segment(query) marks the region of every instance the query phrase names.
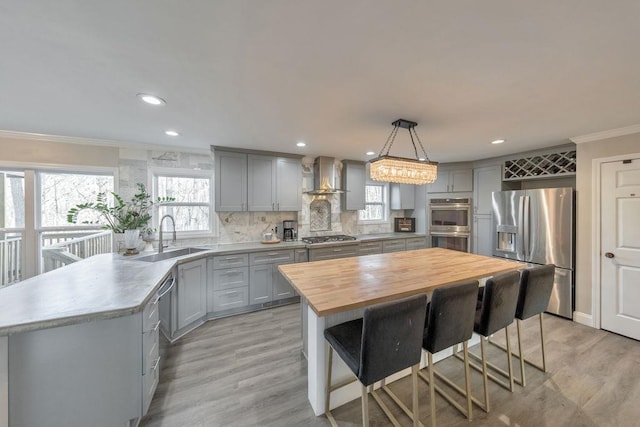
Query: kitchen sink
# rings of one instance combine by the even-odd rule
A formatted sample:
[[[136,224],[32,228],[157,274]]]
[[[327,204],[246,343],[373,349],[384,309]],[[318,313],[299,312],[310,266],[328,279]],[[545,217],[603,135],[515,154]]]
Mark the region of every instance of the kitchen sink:
[[[136,261],[155,262],[192,254],[208,250],[207,249],[190,247],[185,247],[187,248],[183,248],[161,253],[157,253],[150,255],[144,256],[139,258],[135,258]]]

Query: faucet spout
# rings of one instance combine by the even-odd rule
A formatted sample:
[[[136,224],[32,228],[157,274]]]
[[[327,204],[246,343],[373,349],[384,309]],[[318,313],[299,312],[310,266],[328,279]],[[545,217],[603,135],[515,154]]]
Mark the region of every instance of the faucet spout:
[[[163,223],[166,218],[170,218],[172,225],[172,242],[175,243],[176,241],[176,232],[175,221],[173,217],[171,215],[167,214],[162,217],[159,224],[159,238],[158,253],[163,253],[164,246],[163,239]]]

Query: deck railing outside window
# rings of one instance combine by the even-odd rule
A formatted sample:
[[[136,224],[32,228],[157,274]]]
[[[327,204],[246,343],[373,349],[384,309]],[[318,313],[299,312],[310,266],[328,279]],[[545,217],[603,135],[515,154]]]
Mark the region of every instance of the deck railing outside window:
[[[111,231],[101,231],[99,232],[75,232],[71,233],[67,232],[53,232],[43,233],[42,238],[42,271],[47,272],[64,266],[82,259],[90,257],[94,255],[111,252],[112,248],[112,235]]]
[[[10,233],[13,235],[6,235],[0,238],[0,287],[8,285],[22,280],[22,236],[18,233]]]

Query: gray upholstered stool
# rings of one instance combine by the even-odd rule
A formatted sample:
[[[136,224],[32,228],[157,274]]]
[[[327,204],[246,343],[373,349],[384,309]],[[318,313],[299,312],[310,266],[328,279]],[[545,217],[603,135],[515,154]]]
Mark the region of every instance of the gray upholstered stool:
[[[513,354],[519,358],[520,370],[520,378],[514,380],[522,386],[526,386],[525,369],[525,363],[526,363],[546,373],[546,363],[543,322],[543,314],[548,306],[553,287],[555,274],[555,267],[552,263],[548,265],[540,266],[527,269],[521,271],[520,285],[517,308],[515,316],[516,320],[518,341],[518,355]],[[521,335],[521,327],[522,321],[532,317],[538,315],[539,320],[542,360],[542,366],[524,358]],[[504,350],[507,348],[499,346]]]
[[[413,410],[411,414],[414,426],[420,425],[419,420],[417,384],[417,373],[419,368],[423,330],[425,320],[426,294],[416,296],[374,306],[366,309],[363,318],[343,323],[326,329],[323,334],[328,343],[326,400],[325,414],[333,426],[338,426],[330,410],[330,396],[331,392],[356,380],[341,383],[335,386],[331,385],[333,348],[362,384],[362,409],[363,425],[368,427],[368,389],[371,388],[371,394],[395,426],[399,424],[386,406],[370,386],[395,373],[410,367],[412,368],[413,393]]]
[[[418,373],[420,377],[428,383],[430,394],[430,404],[432,427],[436,426],[435,395],[436,391],[461,412],[471,421],[472,415],[471,386],[468,361],[468,340],[472,337],[476,300],[479,286],[477,281],[470,281],[461,284],[448,286],[436,289],[433,294],[428,306],[423,340],[422,345],[426,352],[427,361],[426,366],[428,377],[422,372]],[[454,346],[463,343],[465,367],[465,390],[462,389],[439,372],[434,369],[433,354]],[[464,395],[467,400],[465,409],[434,382],[434,378],[436,376]]]
[[[514,321],[519,292],[520,280],[520,273],[515,271],[495,276],[487,280],[485,286],[478,291],[478,302],[475,314],[474,332],[480,335],[481,353],[480,357],[472,353],[469,354],[481,362],[481,367],[471,363],[471,367],[481,372],[483,377],[484,403],[474,398],[472,400],[486,412],[490,410],[488,391],[488,379],[490,378],[500,385],[513,392],[514,388],[513,372],[508,328]],[[489,336],[503,329],[505,332],[507,348],[507,361],[508,371],[504,371],[493,364],[487,361],[486,350],[486,342]],[[509,381],[508,384],[488,372],[489,367],[507,377]]]

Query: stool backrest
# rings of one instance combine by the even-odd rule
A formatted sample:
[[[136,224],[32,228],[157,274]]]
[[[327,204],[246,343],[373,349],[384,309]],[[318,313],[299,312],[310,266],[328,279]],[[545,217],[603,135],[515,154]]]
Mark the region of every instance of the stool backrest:
[[[515,271],[495,276],[487,280],[484,288],[482,302],[479,313],[476,319],[475,331],[485,337],[498,331],[513,323],[517,306],[520,286],[520,272]]]
[[[520,288],[517,308],[516,311],[516,318],[523,320],[543,312],[547,309],[554,283],[555,269],[555,265],[550,264],[527,269],[521,271]]]
[[[461,284],[448,286],[436,289],[433,293],[428,310],[422,345],[429,353],[434,353],[470,339],[473,332],[475,308],[478,290],[478,281],[470,281]]]
[[[365,309],[363,320],[360,368],[357,377],[363,384],[369,385],[399,371],[419,363],[421,356],[421,346],[427,298],[425,294],[423,294],[387,303],[381,304]]]

